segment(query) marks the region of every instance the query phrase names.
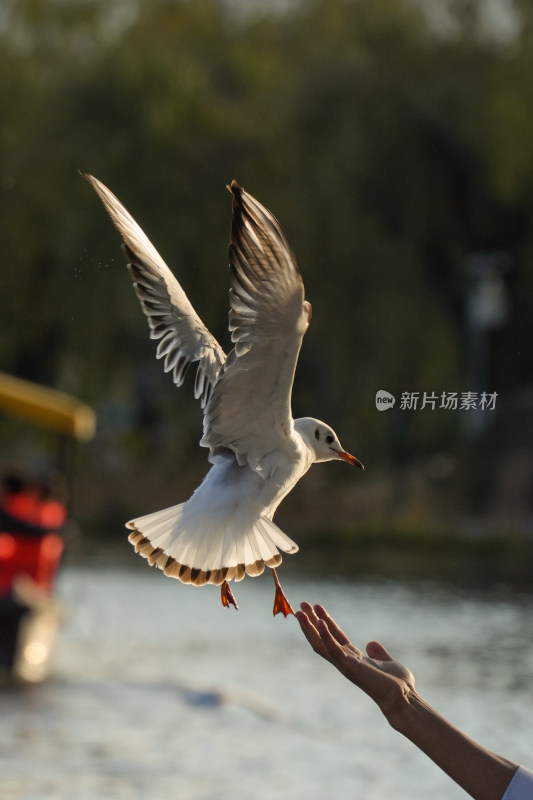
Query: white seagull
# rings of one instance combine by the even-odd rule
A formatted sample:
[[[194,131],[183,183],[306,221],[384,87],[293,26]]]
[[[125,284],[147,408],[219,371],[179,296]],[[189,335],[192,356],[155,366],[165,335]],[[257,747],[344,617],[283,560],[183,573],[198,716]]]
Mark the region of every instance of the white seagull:
[[[228,356],[203,324],[177,280],[134,219],[110,190],[94,177],[85,175],[99,196],[121,236],[136,291],[151,328],[151,338],[158,340],[157,358],[163,359],[165,372],[171,372],[176,386],[182,385],[189,364],[198,362],[194,393],[204,411],[203,434],[200,445],[208,448],[211,467],[200,485],[186,502],[128,521],[129,539],[138,553],[169,576],[199,586],[209,583],[221,586],[222,604],[238,607],[228,582],[262,574],[266,565],[272,570],[276,588],[273,613],[289,614],[293,611],[281,588],[275,569],[283,561],[280,552],[295,553],[299,547],[271,520],[279,504],[314,463],[340,459],[364,469],[360,461],[345,451],[331,426],[311,417],[292,419],[291,392],[299,350],[311,317],[311,304],[304,300],[304,287],[294,255],[276,218],[234,180],[228,188],[234,199],[229,253],[231,274],[229,328],[234,346]]]

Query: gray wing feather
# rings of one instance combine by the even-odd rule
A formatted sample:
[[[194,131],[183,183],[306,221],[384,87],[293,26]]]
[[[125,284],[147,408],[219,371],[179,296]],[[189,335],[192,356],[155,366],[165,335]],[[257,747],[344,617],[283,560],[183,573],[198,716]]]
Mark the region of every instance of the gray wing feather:
[[[310,304],[304,301],[303,283],[294,257],[279,223],[271,213],[233,181],[230,188],[233,195],[233,215],[229,250],[231,275],[229,326],[234,347],[221,372],[205,414],[202,444],[211,448],[211,456],[228,447],[234,452],[240,465],[246,463],[259,470],[262,458],[276,450],[292,448],[293,426],[291,407],[291,395],[295,369],[303,336],[308,326],[311,310]]]
[[[95,178],[89,175],[84,175],[98,194],[123,240],[123,247],[127,257],[134,287],[150,326],[152,339],[158,340],[156,357],[163,360],[164,371],[172,373],[173,380],[178,387],[182,384],[189,366],[193,363],[198,363],[194,389],[195,396],[205,409],[226,358],[224,351],[199,318],[179,283],[139,226],[112,192]]]

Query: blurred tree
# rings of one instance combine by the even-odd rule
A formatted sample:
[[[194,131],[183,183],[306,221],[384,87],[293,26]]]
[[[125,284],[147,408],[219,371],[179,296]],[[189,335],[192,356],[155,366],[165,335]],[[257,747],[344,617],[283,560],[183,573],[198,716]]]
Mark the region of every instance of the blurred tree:
[[[0,294],[0,363],[3,369],[82,393],[88,400],[108,402],[120,358],[120,381],[126,396],[139,397],[155,353],[122,263],[117,237],[96,199],[75,173],[78,168],[93,172],[111,187],[139,221],[179,277],[203,319],[226,348],[227,243],[231,202],[223,187],[234,176],[278,215],[294,247],[315,314],[303,349],[294,396],[295,413],[313,413],[334,423],[348,447],[354,441],[363,460],[372,451],[376,463],[404,461],[456,446],[459,415],[448,412],[386,415],[374,411],[375,391],[465,391],[462,346],[466,259],[473,250],[506,250],[510,257],[511,322],[497,337],[490,390],[511,394],[532,383],[533,323],[528,304],[533,291],[533,163],[529,153],[533,130],[533,14],[529,2],[515,2],[516,35],[493,37],[480,25],[477,1],[449,3],[446,31],[438,28],[423,6],[403,0],[306,0],[282,10],[241,14],[238,4],[226,5],[222,0],[107,2],[103,0],[22,0],[6,4],[0,17],[0,188],[2,198],[3,290]],[[160,376],[159,401],[165,410],[178,407],[183,429],[200,421],[192,400],[179,399],[170,380]]]

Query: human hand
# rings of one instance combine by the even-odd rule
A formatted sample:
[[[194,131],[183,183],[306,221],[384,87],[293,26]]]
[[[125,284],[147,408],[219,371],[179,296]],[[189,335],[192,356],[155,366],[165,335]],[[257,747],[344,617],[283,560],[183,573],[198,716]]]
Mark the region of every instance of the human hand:
[[[313,605],[303,602],[300,610],[295,615],[305,636],[314,650],[325,659],[331,663],[347,678],[371,697],[389,720],[395,711],[400,709],[414,691],[415,679],[409,669],[393,659],[380,643],[373,641],[369,642],[366,648],[367,656],[353,644],[324,608],[319,605]]]

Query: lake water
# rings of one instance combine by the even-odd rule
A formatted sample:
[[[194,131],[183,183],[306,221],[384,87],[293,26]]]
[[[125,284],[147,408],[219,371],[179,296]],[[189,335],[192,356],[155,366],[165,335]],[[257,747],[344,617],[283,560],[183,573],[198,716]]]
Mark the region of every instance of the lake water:
[[[240,611],[220,607],[218,589],[186,587],[141,563],[134,570],[95,564],[64,568],[57,590],[68,611],[55,654],[51,678],[46,684],[21,691],[0,693],[0,797],[4,800],[76,799],[195,800],[312,800],[330,796],[448,800],[466,795],[400,735],[390,729],[372,702],[311,651],[293,618],[272,617],[273,584],[269,575],[234,585]],[[429,583],[410,585],[377,580],[332,581],[298,580],[279,570],[286,593],[294,604],[304,599],[325,604],[358,645],[376,637],[415,672],[419,692],[444,715],[488,747],[526,765],[533,766],[533,596],[502,593],[471,594]]]

